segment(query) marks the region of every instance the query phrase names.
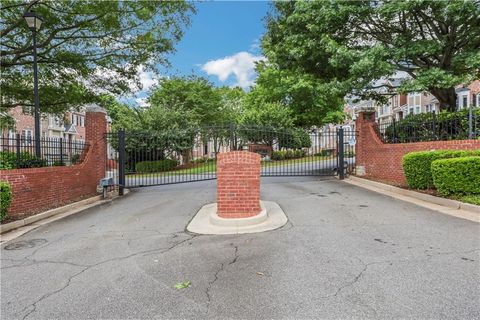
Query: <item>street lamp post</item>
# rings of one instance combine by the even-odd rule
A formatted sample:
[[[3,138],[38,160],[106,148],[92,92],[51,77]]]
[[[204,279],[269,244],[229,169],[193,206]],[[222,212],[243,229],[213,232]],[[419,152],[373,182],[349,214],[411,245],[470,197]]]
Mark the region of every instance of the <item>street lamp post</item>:
[[[39,105],[38,82],[38,76],[37,55],[37,51],[36,34],[40,27],[43,21],[43,19],[34,12],[31,11],[24,14],[24,18],[26,21],[29,28],[32,32],[33,38],[33,49],[34,71],[34,106],[35,128],[35,153],[37,157],[41,157],[40,132],[40,118]]]

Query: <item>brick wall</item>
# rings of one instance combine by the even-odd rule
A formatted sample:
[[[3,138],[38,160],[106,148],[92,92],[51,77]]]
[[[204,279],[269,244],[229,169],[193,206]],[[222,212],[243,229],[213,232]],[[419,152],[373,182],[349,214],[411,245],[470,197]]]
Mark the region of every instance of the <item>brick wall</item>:
[[[260,155],[255,153],[244,151],[235,151],[231,152],[217,154],[217,214],[223,218],[244,218],[254,216],[260,213]]]
[[[358,131],[358,137],[356,147],[356,169],[357,175],[359,175],[397,185],[407,185],[402,166],[402,157],[407,153],[415,151],[436,150],[471,150],[480,149],[480,140],[462,140],[440,141],[423,142],[390,144],[383,143],[375,131],[375,113],[361,112],[356,121],[356,127]]]
[[[82,163],[73,166],[36,168],[7,170],[0,170],[1,179],[7,181],[11,184],[13,193],[13,201],[8,214],[13,217],[20,217],[58,207],[80,199],[95,195],[98,182],[105,175],[106,149],[104,136],[107,126],[105,112],[98,108],[91,108],[86,115],[86,139],[89,147],[84,156]]]

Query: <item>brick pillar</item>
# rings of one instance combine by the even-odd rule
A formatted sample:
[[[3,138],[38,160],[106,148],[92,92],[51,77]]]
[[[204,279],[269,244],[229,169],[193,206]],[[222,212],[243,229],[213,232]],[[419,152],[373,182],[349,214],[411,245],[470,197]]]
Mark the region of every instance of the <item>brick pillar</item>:
[[[106,169],[106,148],[107,150],[105,135],[107,131],[107,125],[106,112],[103,108],[96,106],[88,106],[86,112],[85,128],[86,142],[89,144],[91,152],[90,156],[93,158],[95,165],[95,172],[94,174],[97,182],[104,177]]]
[[[217,158],[217,213],[220,218],[245,218],[254,216],[260,213],[261,209],[260,204],[260,161],[261,157],[259,154],[245,151],[232,151],[234,152],[220,153]]]
[[[367,158],[365,151],[366,150],[365,145],[371,142],[368,140],[369,134],[369,126],[371,126],[371,123],[375,122],[375,112],[369,111],[361,111],[358,115],[355,125],[356,129],[358,133],[357,142],[355,147],[355,151],[356,159],[355,158],[356,166],[356,174],[360,176],[365,175],[365,169]]]

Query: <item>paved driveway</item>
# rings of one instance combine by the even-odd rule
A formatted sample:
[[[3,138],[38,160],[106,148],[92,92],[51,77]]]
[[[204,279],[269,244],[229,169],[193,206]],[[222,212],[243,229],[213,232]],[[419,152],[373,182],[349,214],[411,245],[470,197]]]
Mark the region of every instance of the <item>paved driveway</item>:
[[[279,202],[291,221],[280,230],[263,233],[234,236],[196,236],[184,232],[185,225],[202,205],[215,200],[215,181],[208,181],[141,189],[113,203],[41,227],[1,247],[1,305],[2,319],[22,318],[33,319],[55,318],[72,319],[115,318],[223,318],[249,319],[260,318],[356,318],[360,319],[423,318],[480,319],[480,254],[479,224],[445,215],[380,195],[334,180],[303,177],[299,178],[265,178],[262,183],[262,199]],[[191,288],[177,290],[173,285],[184,280],[191,280]]]

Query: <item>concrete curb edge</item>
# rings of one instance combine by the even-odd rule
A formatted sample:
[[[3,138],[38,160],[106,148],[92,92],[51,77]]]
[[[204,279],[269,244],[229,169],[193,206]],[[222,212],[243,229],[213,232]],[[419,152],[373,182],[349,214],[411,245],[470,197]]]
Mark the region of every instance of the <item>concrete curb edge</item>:
[[[60,207],[48,210],[25,218],[1,225],[0,224],[1,243],[14,239],[13,238],[9,239],[3,239],[6,233],[14,231],[19,228],[28,227],[24,232],[20,232],[15,238],[23,234],[40,226],[59,219],[78,213],[82,212],[88,209],[93,208],[112,201],[119,198],[117,195],[110,198],[104,199],[102,195],[98,195],[85,199]],[[125,190],[125,195],[129,194],[129,190]]]
[[[480,222],[480,206],[469,204],[454,200],[442,198],[410,190],[405,189],[382,183],[366,179],[353,176],[351,176],[344,180],[345,182],[396,198],[429,208],[433,210],[478,222]]]

